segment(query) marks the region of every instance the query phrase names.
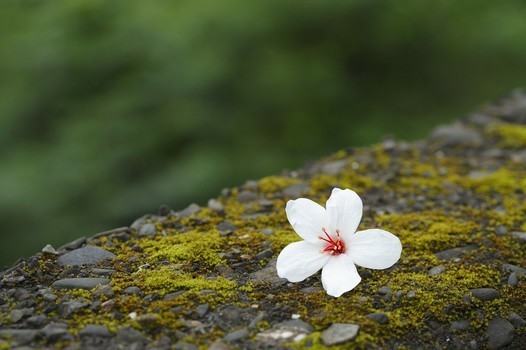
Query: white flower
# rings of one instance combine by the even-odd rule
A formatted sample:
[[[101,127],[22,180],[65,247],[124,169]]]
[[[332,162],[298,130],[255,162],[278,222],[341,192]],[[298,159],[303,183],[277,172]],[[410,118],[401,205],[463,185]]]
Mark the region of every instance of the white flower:
[[[361,280],[355,265],[371,269],[385,269],[390,267],[398,261],[401,255],[402,247],[400,240],[392,234],[386,231],[378,229],[372,229],[356,232],[362,216],[363,205],[361,199],[355,192],[348,189],[343,190],[335,188],[326,203],[326,209],[313,201],[303,198],[288,201],[286,208],[287,218],[297,234],[305,240],[290,244],[282,250],[277,260],[277,272],[279,276],[293,282],[301,281],[322,269],[322,285],[329,295],[339,297],[344,293],[353,289]]]

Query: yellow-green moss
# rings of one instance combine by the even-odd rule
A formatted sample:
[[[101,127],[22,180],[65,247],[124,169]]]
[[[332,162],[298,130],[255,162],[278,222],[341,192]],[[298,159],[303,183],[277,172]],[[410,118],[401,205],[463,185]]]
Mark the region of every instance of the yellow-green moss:
[[[490,133],[499,137],[501,145],[504,147],[518,149],[526,147],[526,126],[522,125],[512,124],[503,123],[490,127]]]
[[[285,188],[292,185],[298,183],[298,180],[293,178],[280,176],[270,176],[262,179],[258,181],[258,188],[261,193],[272,193],[281,191]]]

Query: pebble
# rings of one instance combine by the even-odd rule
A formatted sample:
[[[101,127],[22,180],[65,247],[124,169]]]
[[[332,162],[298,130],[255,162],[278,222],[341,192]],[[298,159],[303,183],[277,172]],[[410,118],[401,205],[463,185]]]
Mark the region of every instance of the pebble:
[[[42,249],[42,253],[54,255],[59,255],[59,254],[52,245],[48,244]]]
[[[282,193],[287,197],[289,197],[293,199],[300,197],[304,194],[309,191],[311,187],[309,185],[305,184],[295,184],[285,188]]]
[[[216,229],[221,232],[228,232],[226,231],[232,232],[237,230],[239,228],[227,221],[223,221],[216,226]]]
[[[259,261],[270,258],[272,257],[274,253],[272,249],[267,249],[255,255],[254,257],[256,261]]]
[[[321,172],[325,174],[331,175],[335,175],[337,174],[347,166],[349,162],[348,160],[336,160],[338,161],[334,161],[328,162],[326,163],[321,166]]]
[[[64,266],[69,265],[73,266],[89,264],[95,264],[101,261],[108,259],[113,259],[115,256],[115,254],[101,248],[94,246],[85,246],[85,247],[73,250],[63,255],[58,258],[58,263]]]
[[[480,133],[463,125],[459,123],[448,125],[443,125],[438,127],[434,129],[430,136],[430,140],[438,143],[443,146],[480,146],[483,142],[483,138]]]
[[[212,343],[208,349],[209,350],[234,350],[234,348],[230,345],[226,343],[219,339]]]
[[[468,245],[466,246],[453,248],[442,251],[435,253],[435,255],[438,259],[442,260],[446,260],[446,261],[458,258],[460,258],[463,253],[466,252],[476,249],[476,246],[472,245]]]
[[[112,269],[92,268],[94,269],[91,269],[91,272],[96,275],[106,276],[110,276],[117,271]]]
[[[161,318],[159,314],[151,313],[147,313],[137,317],[136,320],[142,327],[149,328],[153,328],[158,326],[160,319]]]
[[[217,213],[220,213],[224,211],[224,207],[223,206],[220,202],[215,199],[210,199],[207,204],[208,208]]]
[[[15,341],[11,345],[15,345],[22,346],[30,343],[36,340],[37,336],[39,335],[39,331],[35,330],[27,329],[0,329],[0,339],[5,337],[13,339]],[[0,345],[2,345],[1,341]]]
[[[58,248],[60,249],[57,250],[61,251],[68,250],[72,250],[77,249],[83,246],[86,242],[86,237],[81,237],[71,242],[65,244]]]
[[[258,197],[259,196],[255,193],[251,191],[243,190],[245,191],[242,191],[238,194],[237,199],[239,203],[247,203],[253,201],[255,201]]]
[[[442,265],[438,265],[440,266],[435,266],[430,269],[428,273],[429,273],[430,276],[435,276],[443,273],[447,269]]]
[[[500,298],[500,293],[496,290],[492,288],[479,288],[475,289],[471,289],[470,291],[473,296],[474,297],[480,300],[484,301],[488,301]]]
[[[515,232],[511,232],[512,237],[513,237],[519,241],[521,243],[526,243],[526,232],[522,232],[514,231]]]
[[[47,317],[44,315],[36,315],[29,317],[26,321],[27,325],[28,325],[34,328],[42,328],[47,322]]]
[[[18,323],[23,318],[32,314],[34,310],[31,308],[24,308],[22,309],[13,309],[9,314],[9,319],[10,319],[12,323]]]
[[[148,236],[153,236],[157,233],[157,229],[155,225],[151,223],[145,223],[139,230],[139,236],[143,237]]]
[[[249,333],[248,330],[244,329],[240,329],[229,333],[225,336],[224,336],[223,340],[229,342],[234,342],[240,340],[245,339],[249,337]]]
[[[111,334],[107,326],[101,325],[92,324],[88,324],[81,330],[80,330],[79,334],[81,338],[86,337],[103,337],[101,338],[111,337]]]
[[[450,327],[454,330],[466,331],[468,330],[470,325],[468,320],[458,320],[451,322]]]
[[[526,326],[526,322],[521,316],[516,313],[512,311],[509,314],[508,319],[512,324],[518,327],[521,327]]]
[[[519,280],[517,274],[518,273],[512,272],[509,276],[507,282],[507,284],[515,287],[518,286]]]
[[[179,213],[179,214],[181,218],[185,218],[190,216],[196,214],[201,211],[201,209],[198,204],[193,203],[191,204]]]
[[[415,291],[409,291],[406,295],[407,298],[415,298],[416,296],[416,295]]]
[[[66,324],[62,323],[56,323],[54,322],[47,325],[41,329],[41,332],[44,336],[48,342],[54,342],[62,338],[68,334],[68,329]]]
[[[209,309],[210,309],[209,304],[201,304],[197,306],[195,310],[198,316],[203,317],[208,313]]]
[[[275,328],[288,329],[296,329],[301,330],[307,333],[311,333],[315,330],[314,329],[311,325],[304,321],[299,319],[295,319],[297,320],[289,320],[278,323],[275,326]]]
[[[519,267],[515,265],[504,263],[502,266],[504,271],[509,272],[509,273],[514,272],[520,277],[526,277],[526,269]]]
[[[386,324],[390,321],[389,320],[388,316],[384,313],[369,313],[371,314],[367,314],[366,317],[380,324]]]
[[[100,285],[93,294],[93,295],[98,297],[103,296],[105,296],[109,298],[113,297],[114,293],[110,284],[106,284],[104,285]]]
[[[141,295],[142,293],[140,288],[136,286],[132,286],[125,288],[123,291],[123,293],[130,295]]]
[[[392,288],[389,287],[389,286],[385,286],[383,287],[376,292],[380,295],[385,295],[391,293],[392,293]]]
[[[258,327],[259,322],[263,321],[267,315],[265,312],[259,312],[258,315],[251,320],[248,327],[250,329],[257,329]]]
[[[512,324],[506,320],[502,318],[497,317],[489,321],[489,324],[487,328],[486,333],[488,337],[488,341],[487,345],[490,350],[496,349],[500,349],[511,343],[513,339],[515,334],[515,330]]]
[[[198,350],[198,347],[195,345],[187,342],[181,341],[180,341],[176,343],[173,348],[175,350]]]
[[[147,340],[145,336],[139,331],[133,328],[129,327],[122,327],[117,330],[116,335],[116,343],[121,344],[127,345],[131,348],[133,344],[141,345]]]
[[[89,290],[94,288],[98,285],[103,284],[101,285],[107,284],[111,281],[106,278],[68,278],[59,280],[53,282],[52,287],[56,289],[87,289]]]
[[[323,344],[327,346],[331,346],[344,343],[349,341],[356,337],[359,331],[359,325],[353,324],[336,323],[331,325],[330,327],[323,331],[321,335]]]
[[[281,278],[277,275],[276,267],[276,263],[277,259],[273,258],[267,264],[265,268],[254,272],[249,275],[249,281],[255,285],[255,286],[269,283],[273,287],[277,287],[287,283],[287,279]]]

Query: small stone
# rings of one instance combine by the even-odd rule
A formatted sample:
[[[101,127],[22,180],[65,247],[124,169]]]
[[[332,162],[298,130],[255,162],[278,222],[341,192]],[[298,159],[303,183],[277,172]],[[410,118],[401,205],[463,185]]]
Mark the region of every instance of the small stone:
[[[260,285],[269,284],[273,287],[277,287],[286,284],[288,281],[284,278],[280,278],[277,274],[276,267],[276,263],[277,259],[273,258],[267,263],[266,267],[260,270],[254,272],[249,275],[249,281],[256,286]]]
[[[233,342],[244,339],[248,338],[249,334],[248,330],[244,329],[240,329],[229,333],[223,338],[223,340],[229,342]]]
[[[386,324],[390,321],[389,320],[388,316],[384,313],[370,313],[372,314],[367,314],[366,317],[380,324]]]
[[[295,320],[291,320],[285,321],[278,323],[274,326],[275,328],[294,329],[302,330],[303,331],[307,333],[311,333],[315,330],[314,329],[311,325],[304,321],[299,319]]]
[[[407,298],[414,298],[416,297],[416,293],[413,291],[409,291],[406,295]]]
[[[380,295],[385,295],[391,293],[392,293],[392,288],[389,287],[389,286],[385,286],[381,288],[376,292]]]
[[[91,324],[87,324],[79,333],[80,338],[87,337],[99,337],[104,338],[111,337],[111,334],[107,326],[101,325]]]
[[[187,292],[186,290],[179,290],[181,291],[171,292],[173,293],[168,293],[163,296],[163,300],[168,300],[176,298]]]
[[[451,322],[451,326],[450,324],[451,329],[456,330],[462,331],[466,331],[468,330],[470,325],[468,320],[458,320]]]
[[[237,230],[239,228],[227,221],[223,221],[216,226],[216,229],[221,232],[232,232]]]
[[[217,213],[220,213],[224,211],[224,207],[223,206],[220,202],[215,199],[210,199],[207,204],[208,208]]]
[[[234,350],[234,348],[230,345],[219,339],[212,343],[208,349],[209,350]]]
[[[435,276],[443,273],[447,269],[444,266],[440,265],[439,266],[435,266],[428,271],[430,272],[428,272],[430,276]]]
[[[198,347],[195,345],[187,342],[181,341],[180,341],[176,343],[173,348],[175,350],[198,350]]]
[[[511,264],[503,263],[502,267],[504,271],[509,272],[509,273],[514,272],[520,277],[525,277],[526,275],[526,269]]]
[[[468,245],[466,246],[453,248],[442,251],[435,253],[435,255],[438,259],[442,260],[446,260],[446,261],[458,258],[460,258],[464,252],[468,252],[473,250],[477,247],[473,245]]]
[[[326,163],[321,166],[321,172],[325,174],[331,175],[335,175],[337,174],[347,166],[349,162],[348,160],[336,160],[338,161],[334,161]]]
[[[221,276],[227,278],[232,277],[235,273],[235,272],[230,266],[221,264],[216,266],[217,271],[218,271]]]
[[[157,230],[155,225],[151,223],[145,223],[139,230],[139,236],[143,237],[146,236],[153,236],[156,234]]]
[[[483,138],[480,133],[463,125],[459,123],[448,125],[440,126],[434,129],[434,130],[430,136],[430,140],[438,143],[442,146],[480,146],[483,142]]]
[[[37,330],[25,329],[0,329],[0,339],[3,339],[4,337],[13,339],[15,341],[11,345],[16,345],[21,346],[26,345],[36,340],[39,333]],[[0,345],[2,345],[1,340]]]
[[[349,324],[337,323],[333,324],[321,334],[323,344],[327,346],[331,346],[344,343],[351,340],[355,338],[359,331],[359,325],[353,324]]]
[[[305,294],[312,294],[321,291],[323,291],[323,289],[322,287],[310,286],[312,287],[307,287],[300,289],[300,293],[301,292]]]
[[[77,249],[83,246],[86,242],[86,237],[81,237],[71,242],[65,244],[58,248],[59,251],[68,250],[72,250]]]
[[[257,329],[258,327],[259,322],[263,321],[263,319],[268,315],[264,312],[259,312],[258,315],[251,320],[248,327],[250,329]]]
[[[512,324],[506,320],[498,317],[491,320],[490,321],[486,331],[488,338],[488,344],[487,342],[488,349],[499,349],[511,343],[513,339],[515,334],[515,330]]]
[[[92,268],[91,271],[93,274],[97,275],[106,276],[110,276],[117,271],[112,269],[93,268]]]
[[[512,237],[513,237],[521,243],[526,243],[526,232],[522,232],[514,231],[515,232],[511,232]]]
[[[87,289],[89,290],[94,288],[99,285],[109,284],[110,280],[105,278],[68,278],[59,280],[53,282],[52,287],[56,289]]]
[[[85,246],[85,247],[73,250],[65,254],[58,258],[58,263],[64,266],[69,265],[73,266],[89,264],[95,264],[101,261],[108,259],[113,259],[116,255],[99,247],[93,246]]]
[[[93,295],[98,297],[103,296],[105,296],[109,298],[113,297],[114,293],[110,284],[106,284],[104,285],[100,285],[93,294]]]
[[[10,319],[12,323],[18,323],[24,317],[27,315],[28,315],[28,309],[13,309],[9,314],[9,319]],[[30,312],[34,311],[31,308]]]
[[[146,313],[148,314],[141,315],[136,318],[137,321],[142,327],[149,328],[157,327],[159,323],[160,319],[160,315],[152,313]]]
[[[26,323],[30,326],[34,328],[40,328],[44,326],[47,322],[47,317],[44,315],[36,315],[29,317],[26,321]]]
[[[287,197],[289,197],[293,199],[297,198],[309,191],[311,187],[310,186],[306,184],[301,183],[299,184],[295,184],[287,187],[283,190],[283,194]]]
[[[201,211],[201,209],[198,204],[193,203],[179,213],[181,218],[185,218],[195,214]]]
[[[267,249],[255,255],[254,257],[256,261],[259,261],[270,258],[272,257],[274,253],[272,249]]]
[[[507,227],[500,225],[501,226],[496,226],[494,229],[494,230],[496,234],[501,236],[508,232],[508,231]]]
[[[262,234],[269,236],[267,235],[271,235],[274,234],[274,230],[270,228],[266,228],[262,230],[261,229],[261,233],[264,233]]]
[[[509,314],[508,320],[514,325],[517,327],[521,327],[526,326],[526,322],[521,316],[516,313],[512,311]]]
[[[242,191],[238,194],[237,199],[239,203],[247,203],[253,201],[255,201],[258,197],[259,196],[255,193],[251,191],[243,190],[245,191]]]
[[[514,287],[518,286],[519,280],[517,274],[518,273],[513,272],[509,275],[508,279],[507,284],[510,285]]]
[[[483,301],[488,301],[500,298],[500,293],[496,290],[492,288],[476,288],[478,289],[474,289],[470,290],[471,294],[476,298]]]
[[[198,305],[195,310],[198,316],[203,317],[208,313],[209,309],[209,304],[200,304],[202,305]]]
[[[140,288],[136,286],[131,286],[126,288],[122,291],[126,294],[131,295],[141,295],[142,293]]]
[[[50,323],[43,328],[42,327],[41,332],[44,336],[48,342],[54,342],[60,339],[68,334],[68,329],[66,324],[62,323]]]
[[[42,249],[42,253],[53,255],[59,255],[59,253],[54,249],[52,245],[48,244]]]
[[[123,327],[118,329],[115,338],[118,344],[130,345],[133,344],[143,344],[147,340],[145,336],[139,331],[133,328],[129,327]]]

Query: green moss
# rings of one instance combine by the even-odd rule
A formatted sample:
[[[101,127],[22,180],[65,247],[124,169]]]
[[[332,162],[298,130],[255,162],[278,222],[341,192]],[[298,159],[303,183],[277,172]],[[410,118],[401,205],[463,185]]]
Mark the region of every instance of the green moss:
[[[520,149],[526,147],[526,126],[522,125],[503,123],[505,124],[500,124],[490,127],[490,134],[496,135],[500,140],[501,145],[507,148]]]
[[[273,193],[281,191],[285,188],[292,185],[298,183],[298,180],[292,178],[280,176],[270,176],[262,179],[258,181],[258,188],[261,193]]]

